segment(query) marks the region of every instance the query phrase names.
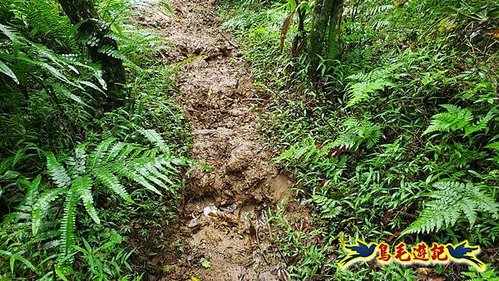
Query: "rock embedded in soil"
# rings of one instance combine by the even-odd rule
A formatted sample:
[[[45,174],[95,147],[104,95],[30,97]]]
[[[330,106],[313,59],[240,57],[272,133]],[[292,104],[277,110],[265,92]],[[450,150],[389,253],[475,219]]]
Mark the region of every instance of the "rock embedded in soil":
[[[245,146],[243,145],[232,150],[229,160],[226,166],[226,168],[227,172],[232,173],[242,172],[244,170],[251,164],[251,160],[253,159],[254,155],[252,151],[252,147]]]

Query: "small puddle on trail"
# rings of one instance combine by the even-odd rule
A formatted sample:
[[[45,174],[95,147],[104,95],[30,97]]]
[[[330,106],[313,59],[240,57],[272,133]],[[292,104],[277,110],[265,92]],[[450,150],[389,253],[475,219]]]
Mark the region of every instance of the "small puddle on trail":
[[[193,136],[192,158],[210,166],[210,171],[197,166],[193,171],[185,188],[182,192],[183,206],[179,208],[179,221],[176,229],[171,231],[166,250],[155,257],[152,263],[163,269],[165,277],[160,280],[189,280],[194,276],[204,280],[224,281],[229,280],[277,280],[276,269],[283,264],[270,239],[266,215],[269,208],[280,202],[292,198],[291,181],[270,163],[271,154],[264,149],[264,143],[256,128],[257,122],[250,101],[256,96],[252,84],[251,67],[244,62],[230,33],[223,29],[216,15],[216,1],[186,0],[169,0],[175,14],[165,17],[149,9],[138,19],[145,25],[153,28],[163,36],[171,40],[170,47],[157,55],[173,64],[195,58],[181,66],[181,72],[175,80],[180,93],[175,98],[190,120]],[[161,277],[150,274],[147,279],[156,280]]]

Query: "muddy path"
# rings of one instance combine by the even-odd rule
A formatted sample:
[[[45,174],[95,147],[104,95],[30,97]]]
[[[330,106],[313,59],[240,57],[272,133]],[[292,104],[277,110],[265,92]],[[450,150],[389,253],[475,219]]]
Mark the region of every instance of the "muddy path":
[[[229,31],[223,28],[217,16],[217,2],[212,0],[169,0],[174,12],[173,16],[148,11],[140,20],[170,40],[170,48],[159,55],[171,64],[181,65],[176,84],[179,90],[176,99],[190,119],[193,139],[191,158],[207,165],[200,165],[194,169],[182,194],[183,204],[179,208],[179,221],[176,227],[169,226],[170,247],[154,259],[153,263],[162,268],[166,276],[162,280],[190,280],[193,276],[204,280],[279,280],[278,274],[282,274],[283,263],[270,239],[272,234],[266,218],[269,208],[291,197],[291,181],[270,163],[271,155],[266,149],[266,144],[256,128],[257,124],[253,103],[256,93],[252,85],[251,67],[243,60],[239,46]]]

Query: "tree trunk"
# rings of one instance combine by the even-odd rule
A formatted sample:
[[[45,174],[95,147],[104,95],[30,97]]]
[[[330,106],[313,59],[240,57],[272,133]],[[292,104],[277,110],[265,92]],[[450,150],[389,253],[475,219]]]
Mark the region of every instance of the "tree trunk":
[[[108,95],[107,100],[103,100],[105,109],[110,109],[115,108],[123,104],[124,98],[123,87],[126,81],[125,71],[123,63],[120,59],[113,57],[112,53],[118,50],[117,42],[113,39],[108,37],[109,27],[101,20],[94,4],[92,0],[58,0],[65,13],[70,19],[73,24],[80,24],[79,31],[87,41],[87,45],[92,61],[101,64],[103,74],[103,78],[107,84],[107,91]]]
[[[342,17],[343,5],[343,0],[317,0],[314,8],[312,28],[310,36],[310,45],[309,49],[310,63],[309,75],[313,83],[316,84],[319,82],[321,77],[319,68],[322,58],[326,60],[336,60],[341,53],[340,30],[340,26]]]

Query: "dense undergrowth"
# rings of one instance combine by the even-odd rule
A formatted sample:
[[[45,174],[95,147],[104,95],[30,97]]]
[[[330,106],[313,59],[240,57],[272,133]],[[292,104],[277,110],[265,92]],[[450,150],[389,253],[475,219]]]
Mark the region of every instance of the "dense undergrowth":
[[[290,274],[298,280],[410,280],[445,277],[449,280],[497,280],[499,226],[497,197],[499,178],[498,65],[499,59],[497,30],[499,22],[499,5],[493,1],[378,1],[345,1],[341,33],[343,53],[339,60],[322,64],[323,83],[319,90],[308,83],[306,52],[293,57],[288,51],[299,32],[287,19],[295,1],[224,1],[221,12],[226,26],[234,30],[246,48],[245,58],[253,64],[255,83],[270,101],[268,113],[262,116],[266,125],[261,127],[280,154],[275,160],[297,177],[297,192],[302,201],[314,210],[311,227],[303,227],[303,223],[293,224],[289,214],[278,212],[272,216],[274,224],[285,231],[277,238],[289,263]],[[344,253],[340,247],[347,242],[353,242],[357,236],[365,241],[414,244],[420,241],[446,243],[454,243],[464,240],[483,246],[481,257],[488,265],[487,271],[480,273],[463,265],[436,266],[430,269],[392,265],[384,267],[362,264],[354,266],[351,270],[340,270],[336,265]],[[279,41],[286,34],[284,48],[280,50]]]
[[[164,39],[133,24],[134,8],[131,1],[111,0],[99,1],[98,10],[103,24],[109,26],[111,31],[106,36],[118,41],[119,51],[108,49],[98,50],[123,60],[127,73],[127,82],[123,87],[127,97],[123,106],[111,111],[103,110],[98,103],[110,95],[99,65],[92,63],[86,46],[95,44],[96,38],[85,38],[64,14],[57,1],[35,0],[2,0],[0,4],[0,273],[0,280],[124,280],[139,279],[157,241],[162,239],[164,226],[175,217],[172,208],[177,189],[183,184],[181,173],[189,162],[185,155],[188,148],[188,129],[181,113],[167,97],[173,86],[168,78],[174,71],[154,56]]]

